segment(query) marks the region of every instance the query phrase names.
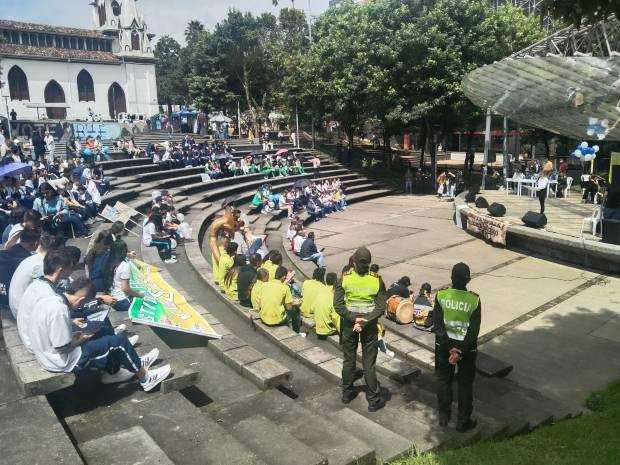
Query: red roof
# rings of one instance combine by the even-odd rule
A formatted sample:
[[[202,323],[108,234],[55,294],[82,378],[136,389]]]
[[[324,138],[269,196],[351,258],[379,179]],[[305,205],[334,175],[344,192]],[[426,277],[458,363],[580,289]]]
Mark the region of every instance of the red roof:
[[[47,59],[58,61],[98,62],[120,63],[120,60],[114,53],[102,51],[94,51],[56,48],[52,47],[40,47],[0,43],[0,56],[6,56],[30,58]]]
[[[95,30],[57,26],[42,24],[4,20],[0,19],[0,29],[4,29],[29,32],[66,35],[103,39],[110,38]]]

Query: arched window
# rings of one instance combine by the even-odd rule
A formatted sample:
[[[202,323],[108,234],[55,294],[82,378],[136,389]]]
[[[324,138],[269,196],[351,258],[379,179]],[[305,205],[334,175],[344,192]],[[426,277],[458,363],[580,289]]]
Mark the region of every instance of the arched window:
[[[93,80],[91,74],[87,71],[83,69],[80,72],[77,77],[78,97],[80,101],[95,101],[94,86]]]
[[[45,103],[66,103],[64,90],[62,88],[55,80],[51,80],[45,88],[44,93]],[[54,107],[50,108],[46,108],[47,115],[49,119],[66,119],[66,108],[62,107],[57,108]]]
[[[119,3],[115,0],[111,3],[111,4],[113,15],[118,16],[120,16],[121,12],[121,8]]]
[[[118,113],[127,113],[125,94],[122,88],[119,84],[115,82],[110,87],[108,91],[108,96],[109,112],[111,119],[117,119]]]
[[[9,70],[8,77],[10,96],[11,100],[30,100],[29,95],[28,81],[26,76],[22,69],[15,65]]]
[[[140,39],[138,31],[134,30],[133,29],[131,36],[131,38],[132,50],[137,51],[141,50],[140,43]]]

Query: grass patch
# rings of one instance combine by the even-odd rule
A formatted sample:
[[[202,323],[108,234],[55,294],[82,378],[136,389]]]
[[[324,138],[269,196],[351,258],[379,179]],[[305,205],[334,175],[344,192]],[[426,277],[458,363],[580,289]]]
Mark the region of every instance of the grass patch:
[[[501,441],[483,441],[464,448],[435,453],[430,453],[393,462],[391,465],[616,465],[620,464],[620,380],[612,383],[604,389],[589,396],[586,402],[587,407],[594,412],[578,418],[562,421],[552,425],[539,428],[528,434]]]

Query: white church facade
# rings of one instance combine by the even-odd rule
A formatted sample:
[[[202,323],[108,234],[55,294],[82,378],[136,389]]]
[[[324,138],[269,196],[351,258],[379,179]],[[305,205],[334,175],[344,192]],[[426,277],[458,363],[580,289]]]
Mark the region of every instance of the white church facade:
[[[84,29],[0,20],[0,61],[3,82],[1,114],[10,113],[14,110],[18,119],[85,120],[91,110],[106,120],[116,120],[120,113],[139,114],[149,117],[158,113],[158,104],[152,36],[134,0],[93,0],[91,4],[93,11],[94,29]]]

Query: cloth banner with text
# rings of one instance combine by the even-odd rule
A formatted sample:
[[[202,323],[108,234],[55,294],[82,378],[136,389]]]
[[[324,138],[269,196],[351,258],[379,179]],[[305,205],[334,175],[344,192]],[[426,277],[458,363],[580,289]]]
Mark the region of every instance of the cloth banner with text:
[[[506,236],[508,223],[505,222],[493,217],[476,212],[470,209],[467,213],[467,230],[473,233],[477,234],[494,243],[500,244],[504,246],[506,245]]]
[[[157,268],[138,260],[130,260],[130,287],[143,294],[145,298],[134,298],[129,311],[129,316],[133,322],[207,337],[215,339],[221,339],[221,335],[217,334],[208,322],[189,304],[183,296],[163,279]]]

